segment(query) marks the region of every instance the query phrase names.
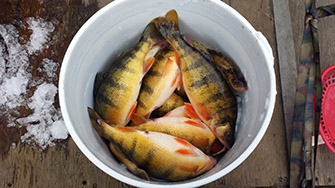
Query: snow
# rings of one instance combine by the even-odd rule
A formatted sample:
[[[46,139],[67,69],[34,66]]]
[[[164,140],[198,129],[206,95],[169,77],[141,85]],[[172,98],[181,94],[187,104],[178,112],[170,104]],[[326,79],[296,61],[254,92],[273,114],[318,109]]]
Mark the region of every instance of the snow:
[[[59,68],[59,64],[51,59],[46,57],[42,60],[41,65],[38,69],[42,76],[38,81],[33,80],[32,71],[30,67],[34,57],[42,54],[45,49],[49,48],[48,44],[52,44],[51,35],[55,28],[54,22],[48,22],[40,18],[36,18],[30,17],[24,22],[20,24],[19,29],[13,25],[0,25],[0,116],[7,118],[8,127],[25,127],[28,132],[21,136],[21,141],[43,150],[50,146],[54,146],[56,141],[68,138],[68,132],[66,128],[59,109],[55,108],[55,100],[58,90],[56,84],[58,80],[57,71]],[[19,30],[28,29],[31,33],[28,40],[20,36]],[[32,113],[22,118],[19,113],[20,108],[29,109]],[[12,147],[16,148],[16,143],[12,143]]]
[[[29,25],[29,29],[32,30],[32,35],[31,33],[30,38],[27,44],[27,48],[28,52],[30,55],[34,53],[39,52],[43,49],[43,45],[46,45],[46,41],[47,43],[49,37],[48,34],[54,31],[54,27],[52,23],[50,22],[44,22],[42,19],[28,18],[27,22]]]
[[[14,141],[11,145],[13,150],[14,149],[15,149],[17,145],[16,144]]]

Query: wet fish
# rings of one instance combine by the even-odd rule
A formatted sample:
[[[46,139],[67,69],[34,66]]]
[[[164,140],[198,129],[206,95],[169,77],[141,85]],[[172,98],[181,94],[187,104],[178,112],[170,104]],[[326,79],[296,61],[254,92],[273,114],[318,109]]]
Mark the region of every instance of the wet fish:
[[[182,79],[185,91],[193,107],[197,114],[204,123],[209,126],[218,139],[228,148],[232,146],[234,139],[234,135],[237,112],[237,106],[236,99],[225,80],[219,69],[217,68],[212,59],[205,56],[196,48],[191,46],[182,36],[179,31],[175,29],[176,25],[175,22],[167,20],[163,18],[155,19],[155,24],[160,32],[167,40],[177,53],[180,60],[180,67],[182,74]],[[166,14],[178,14],[174,11],[171,11]]]
[[[202,54],[204,56],[208,58],[212,58],[214,62],[217,66],[222,72],[229,85],[234,91],[239,92],[243,92],[247,90],[248,86],[244,76],[242,72],[236,63],[226,56],[225,56],[220,52],[212,49],[208,49],[202,44],[197,41],[194,40],[187,37],[188,36],[183,36],[186,41],[191,45],[199,50]]]
[[[132,128],[139,130],[145,131],[149,131],[165,133],[185,140],[197,147],[204,152],[208,154],[210,153],[211,146],[216,138],[210,129],[204,124],[196,120],[185,117],[176,117],[168,116],[166,117],[157,118],[137,126],[133,126]]]
[[[185,100],[181,97],[175,93],[171,93],[173,94],[165,101],[165,103],[154,111],[153,110],[151,118],[152,117],[160,117],[164,115],[174,109],[184,105]]]
[[[193,107],[190,103],[186,102],[184,102],[184,105],[174,109],[171,111],[165,114],[164,117],[168,116],[173,117],[187,117],[192,119],[201,121],[200,117],[198,116]]]
[[[179,68],[177,64],[177,59],[175,53],[171,47],[167,47],[159,52],[155,57],[155,62],[143,80],[139,96],[137,101],[138,103],[135,113],[138,115],[148,119],[152,112],[152,111],[156,109],[165,103],[170,97],[177,88],[179,89],[181,85],[181,74]]]
[[[185,105],[178,107],[166,113],[163,117],[188,117],[186,113],[185,112]]]
[[[124,54],[114,62],[111,65],[108,71],[103,74],[97,74],[94,89],[94,107],[107,123],[123,126],[129,122],[130,118],[136,107],[137,103],[137,99],[140,90],[142,79],[154,62],[154,55],[162,48],[166,47],[166,42],[155,28],[154,22],[150,22],[144,30],[139,42],[135,47]]]
[[[243,74],[239,67],[231,59],[226,56],[225,56],[220,52],[214,50],[208,49],[208,51],[212,57],[214,61],[214,62],[220,69],[223,73],[226,79],[233,90],[239,92],[243,92],[247,90],[248,88],[247,83]]]
[[[205,154],[200,150],[188,142],[184,140],[167,134],[155,132],[141,131],[132,128],[121,126],[113,127],[104,122],[94,110],[87,108],[91,119],[92,125],[99,135],[107,139],[120,149],[126,157],[140,168],[146,171],[150,175],[154,177],[171,181],[182,181],[199,175],[211,169],[216,163],[215,159]]]
[[[149,181],[151,180],[148,174],[142,169],[138,167],[135,163],[128,159],[124,153],[123,153],[121,149],[116,146],[116,145],[111,142],[109,143],[109,147],[111,151],[118,160],[126,166],[129,171],[141,178]]]

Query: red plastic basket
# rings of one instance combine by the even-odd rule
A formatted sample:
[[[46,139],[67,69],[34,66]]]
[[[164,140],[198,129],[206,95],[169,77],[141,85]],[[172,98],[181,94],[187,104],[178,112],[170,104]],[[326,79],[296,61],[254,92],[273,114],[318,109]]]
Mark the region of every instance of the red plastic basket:
[[[322,97],[321,116],[320,127],[319,131],[325,143],[330,150],[334,153],[335,153],[335,65],[329,67],[322,73],[323,91]]]

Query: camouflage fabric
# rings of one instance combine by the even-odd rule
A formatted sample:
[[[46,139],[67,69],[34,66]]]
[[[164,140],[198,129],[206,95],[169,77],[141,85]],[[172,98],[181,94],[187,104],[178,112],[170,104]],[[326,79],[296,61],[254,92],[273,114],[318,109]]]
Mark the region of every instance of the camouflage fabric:
[[[306,0],[305,3],[306,12],[305,21],[305,27],[303,36],[303,40],[301,48],[300,60],[298,68],[298,74],[295,106],[294,113],[294,118],[292,128],[292,134],[290,158],[290,187],[294,188],[299,187],[312,187],[314,183],[314,169],[312,167],[312,139],[313,131],[318,135],[318,129],[320,120],[321,100],[321,89],[319,51],[317,29],[317,25],[320,18],[334,14],[335,10],[335,4],[316,8],[314,0]],[[314,161],[317,153],[314,150]]]

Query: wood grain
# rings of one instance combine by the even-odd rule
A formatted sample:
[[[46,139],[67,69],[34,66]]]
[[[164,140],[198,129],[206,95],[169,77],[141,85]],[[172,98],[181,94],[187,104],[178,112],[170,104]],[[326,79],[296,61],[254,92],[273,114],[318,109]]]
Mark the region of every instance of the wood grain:
[[[320,19],[318,26],[319,43],[320,51],[320,61],[321,71],[324,71],[327,67],[335,64],[335,40],[334,36],[335,30],[335,16],[330,16]],[[316,184],[319,185],[335,185],[335,168],[333,168],[335,162],[335,158],[333,153],[324,145],[318,147],[317,155],[316,168],[316,175],[317,179]]]
[[[0,132],[1,136],[0,146],[2,158],[0,162],[0,187],[115,187],[120,188],[126,186],[104,173],[92,164],[81,152],[70,137],[67,141],[58,144],[42,152],[35,150],[28,146],[19,142],[21,136],[25,131],[14,128],[10,129],[6,127],[6,122],[1,120]],[[224,177],[214,182],[202,187],[250,187],[263,186],[286,187],[288,182],[288,164],[286,147],[285,142],[285,129],[284,125],[280,83],[279,78],[274,22],[271,0],[257,0],[253,1],[243,0],[234,0],[234,1],[224,0],[238,11],[254,26],[256,30],[261,31],[268,40],[273,50],[275,58],[275,68],[277,79],[277,93],[276,104],[272,120],[266,133],[259,145],[255,150],[240,166]],[[33,16],[41,17],[47,20],[55,19],[59,21],[56,30],[57,41],[46,51],[40,57],[36,57],[33,63],[33,70],[36,70],[40,65],[40,61],[45,57],[50,58],[57,62],[61,63],[66,49],[74,35],[86,20],[102,6],[110,2],[106,0],[60,0],[56,1],[38,0],[6,0],[0,2],[0,24],[9,23],[13,24],[14,20],[21,20],[26,17]],[[18,143],[17,147],[14,149],[9,146],[13,142]],[[35,71],[35,77],[41,76]],[[293,33],[298,33],[295,29]]]
[[[275,18],[275,26],[277,45],[278,58],[280,77],[281,88],[286,88],[282,90],[282,99],[284,113],[288,153],[290,153],[291,138],[294,109],[296,89],[297,72],[296,63],[296,58],[293,39],[291,19],[289,7],[289,1],[285,0],[279,1],[273,0],[273,7]]]
[[[294,45],[296,57],[296,65],[298,66],[300,58],[300,54],[302,41],[304,27],[305,13],[305,1],[303,0],[295,0],[293,1],[289,1],[291,17],[292,29]]]
[[[335,4],[335,0],[317,0],[316,3],[316,7],[325,6],[333,4]]]
[[[320,53],[320,60],[321,72],[330,65],[335,64],[334,57],[335,47],[335,43],[333,35],[335,31],[333,26],[335,22],[334,16],[324,18],[320,19],[318,26],[319,41]],[[328,168],[335,165],[334,155],[329,151],[325,145],[318,146],[317,156],[316,171],[316,185],[322,186],[327,185],[334,185],[335,175],[334,168]],[[302,41],[303,32],[304,26],[304,19],[305,13],[304,6],[304,0],[296,0],[294,1],[289,1],[290,5],[291,19],[293,28],[294,44],[296,51],[296,56],[297,64],[299,61],[300,53],[300,49]],[[335,3],[335,0],[316,0],[316,7],[327,5]]]

